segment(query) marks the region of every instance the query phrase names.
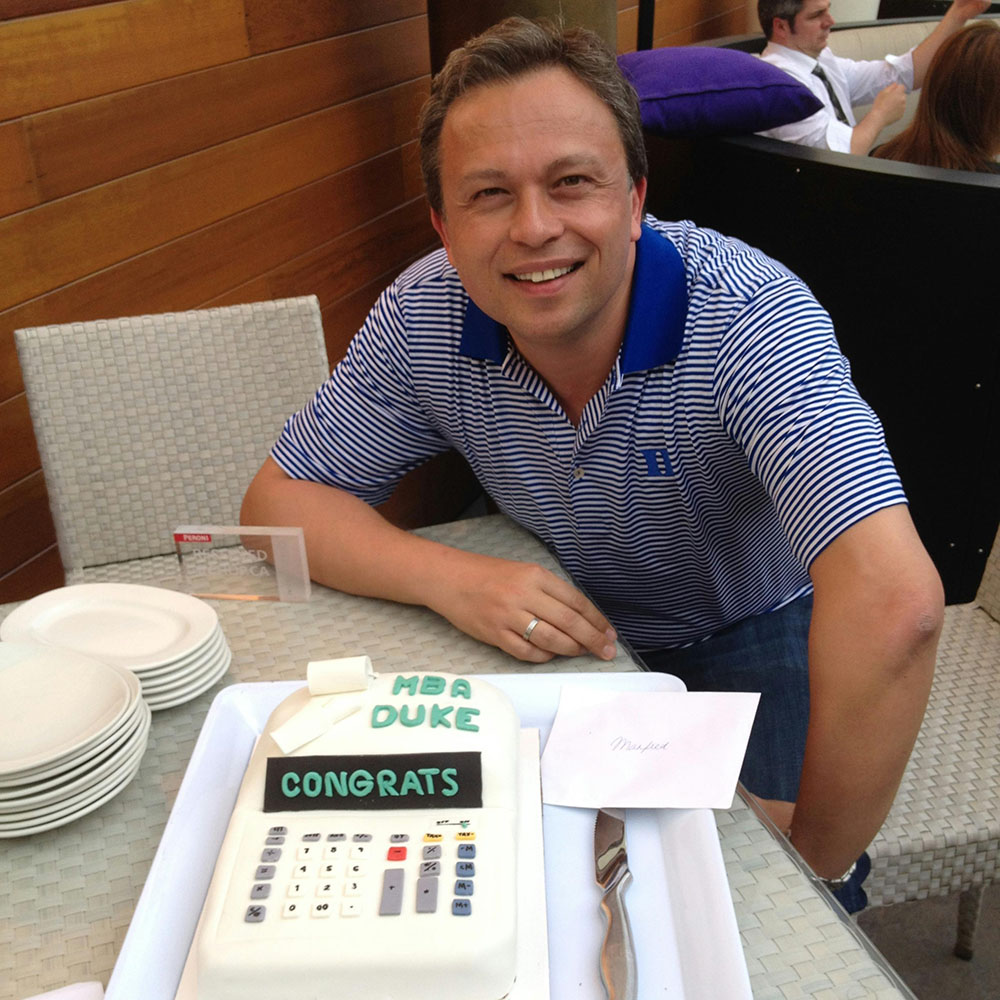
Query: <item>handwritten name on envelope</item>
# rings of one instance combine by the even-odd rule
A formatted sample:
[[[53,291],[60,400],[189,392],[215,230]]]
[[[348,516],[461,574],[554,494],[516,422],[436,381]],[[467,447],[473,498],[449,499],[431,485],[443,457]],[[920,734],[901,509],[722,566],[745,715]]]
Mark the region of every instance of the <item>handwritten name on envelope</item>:
[[[614,692],[568,685],[562,688],[559,706],[541,761],[543,801],[549,804],[580,807],[655,808],[730,808],[759,698],[758,693],[702,692]]]

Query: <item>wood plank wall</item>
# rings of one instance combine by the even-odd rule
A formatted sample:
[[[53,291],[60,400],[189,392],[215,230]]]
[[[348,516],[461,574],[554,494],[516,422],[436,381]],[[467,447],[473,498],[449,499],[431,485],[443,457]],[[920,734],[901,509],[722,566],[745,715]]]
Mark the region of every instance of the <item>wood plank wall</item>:
[[[413,138],[416,113],[427,92],[429,65],[425,0],[299,0],[293,5],[264,0],[0,0],[0,458],[0,601],[20,600],[64,583],[12,332],[24,326],[168,311],[314,293],[320,298],[331,363],[338,359],[378,293],[404,265],[436,244],[422,196]],[[745,30],[747,4],[729,0],[660,0],[655,19],[655,44],[682,44]],[[393,514],[401,523],[416,524],[451,516],[472,485],[456,462],[403,490]],[[633,49],[638,17],[635,0],[617,0],[619,51]]]

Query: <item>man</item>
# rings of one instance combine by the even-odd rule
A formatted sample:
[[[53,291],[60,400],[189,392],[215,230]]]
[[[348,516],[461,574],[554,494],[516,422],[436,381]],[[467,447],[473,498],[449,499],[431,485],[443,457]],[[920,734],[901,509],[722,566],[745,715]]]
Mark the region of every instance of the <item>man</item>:
[[[933,32],[913,50],[899,56],[887,55],[884,60],[856,61],[835,56],[826,47],[834,21],[830,14],[830,0],[758,0],[758,16],[768,43],[760,57],[800,80],[823,102],[824,108],[803,120],[759,133],[766,136],[813,147],[866,155],[876,141],[881,130],[899,119],[905,111],[905,93],[922,86],[927,67],[943,41],[962,27],[970,17],[977,16],[988,8],[991,0],[954,0]],[[871,103],[870,111],[858,122],[851,105]]]
[[[344,591],[428,606],[471,635],[536,665],[562,654],[613,658],[618,632],[659,668],[682,674],[692,687],[764,691],[742,778],[821,877],[840,878],[873,838],[891,803],[926,706],[942,612],[941,584],[914,530],[877,421],[856,393],[827,316],[800,281],[761,253],[711,232],[643,217],[646,163],[637,99],[618,71],[613,54],[591,32],[555,30],[515,17],[452,53],[421,116],[422,164],[433,223],[445,247],[409,268],[387,289],[315,401],[292,417],[244,499],[243,522],[303,525],[314,578]],[[404,473],[449,446],[461,451],[499,507],[548,543],[592,598],[543,568],[452,549],[394,528],[374,510]]]

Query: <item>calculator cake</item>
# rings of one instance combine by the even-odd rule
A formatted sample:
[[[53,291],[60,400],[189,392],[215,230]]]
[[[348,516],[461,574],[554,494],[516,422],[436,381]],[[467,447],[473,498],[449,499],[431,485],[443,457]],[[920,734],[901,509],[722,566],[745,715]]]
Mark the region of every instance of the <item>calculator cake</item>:
[[[298,690],[275,709],[254,748],[215,867],[188,961],[197,1000],[501,1000],[514,988],[517,950],[517,840],[519,719],[507,696],[484,680],[438,673],[379,674],[366,690],[315,698],[308,688]],[[319,706],[332,721],[324,732],[285,753],[274,739]]]

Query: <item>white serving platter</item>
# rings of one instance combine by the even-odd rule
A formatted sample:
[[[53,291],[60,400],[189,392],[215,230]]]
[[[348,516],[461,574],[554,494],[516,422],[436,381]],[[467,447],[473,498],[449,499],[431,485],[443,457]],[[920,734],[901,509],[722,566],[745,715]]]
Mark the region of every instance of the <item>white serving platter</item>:
[[[303,684],[296,681],[230,685],[215,698],[206,719],[106,991],[106,1000],[174,1000],[214,866],[249,755],[274,706]],[[673,1000],[753,1000],[712,811],[707,810],[630,810],[627,815],[628,856],[634,879],[625,896],[636,946],[640,998],[669,997]],[[597,960],[605,927],[593,871],[594,810],[547,806],[543,808],[551,1000],[606,1000]],[[668,674],[638,673],[476,674],[505,691],[513,700],[524,728],[537,728],[544,747],[564,684],[586,684],[610,690],[683,690],[681,682]]]

